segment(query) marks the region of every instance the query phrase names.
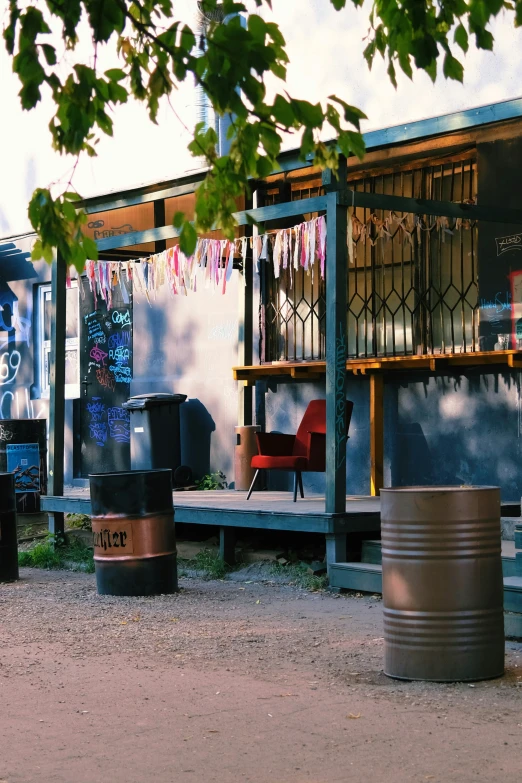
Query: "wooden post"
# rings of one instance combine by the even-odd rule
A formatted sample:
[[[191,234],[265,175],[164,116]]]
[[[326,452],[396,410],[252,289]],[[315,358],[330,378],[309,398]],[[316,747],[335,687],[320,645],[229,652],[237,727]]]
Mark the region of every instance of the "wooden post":
[[[251,254],[247,252],[245,264],[239,279],[238,292],[239,301],[238,306],[238,366],[252,366],[253,358],[253,263]],[[238,426],[252,425],[253,387],[243,382],[239,382],[238,389]],[[258,193],[254,193],[253,207],[257,207],[256,198]]]
[[[220,541],[219,539],[220,555],[221,559],[228,565],[235,565],[235,554],[236,532],[234,527],[222,526],[220,528]]]
[[[323,174],[323,182],[327,196],[327,246],[326,269],[326,415],[327,419],[326,438],[326,498],[325,509],[327,513],[342,513],[346,511],[346,375],[347,341],[346,329],[347,317],[347,207],[339,205],[339,187],[345,187],[347,177],[346,158],[340,158],[339,178],[336,182],[329,171]]]
[[[65,418],[65,367],[66,323],[66,264],[58,252],[56,260],[52,263],[51,320],[50,383],[49,448],[49,468],[48,495],[63,496],[64,482],[64,440]],[[60,512],[49,514],[49,533],[60,536],[64,531],[64,513]]]
[[[379,495],[383,484],[384,435],[384,417],[383,374],[370,374],[370,490],[372,496]]]
[[[153,201],[154,219],[154,227],[157,228],[165,226],[166,220],[165,203],[165,199],[161,199]],[[166,240],[160,240],[155,242],[155,254],[166,250]]]

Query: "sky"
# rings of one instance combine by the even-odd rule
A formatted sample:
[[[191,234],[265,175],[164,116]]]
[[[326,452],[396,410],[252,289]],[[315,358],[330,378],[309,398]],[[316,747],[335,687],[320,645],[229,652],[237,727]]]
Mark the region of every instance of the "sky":
[[[329,0],[272,0],[273,11],[263,10],[264,17],[278,22],[286,40],[290,63],[285,87],[292,95],[315,102],[334,94],[361,108],[368,115],[362,130],[376,129],[518,97],[522,94],[522,59],[519,55],[522,43],[522,30],[513,28],[512,16],[500,15],[491,29],[495,37],[495,53],[479,52],[472,47],[462,59],[465,69],[464,85],[439,78],[434,85],[426,74],[416,73],[412,82],[400,74],[397,91],[390,84],[383,61],[376,61],[370,73],[362,56],[371,4],[367,2],[360,10],[351,7],[336,13]],[[186,149],[196,117],[194,89],[190,77],[171,100],[176,112],[166,103],[161,106],[156,127],[151,123],[144,106],[131,102],[114,112],[114,137],[100,140],[97,158],[81,160],[75,172],[74,185],[83,197],[174,177],[198,166]],[[51,101],[45,98],[37,110],[22,112],[17,94],[19,86],[2,43],[0,47],[0,103],[2,110],[0,135],[0,237],[28,231],[27,205],[34,187],[67,181],[74,161],[53,151],[47,126],[52,115]],[[189,19],[195,0],[173,0],[182,18]],[[0,1],[0,21],[5,24],[7,3]],[[107,54],[105,61],[107,68],[115,64],[114,57]],[[286,147],[297,147],[297,139],[288,139]]]

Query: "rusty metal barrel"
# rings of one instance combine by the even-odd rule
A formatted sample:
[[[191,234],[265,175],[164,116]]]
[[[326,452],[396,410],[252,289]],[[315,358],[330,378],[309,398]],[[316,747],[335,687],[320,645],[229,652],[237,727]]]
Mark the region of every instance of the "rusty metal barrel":
[[[252,482],[255,471],[251,466],[252,457],[258,453],[256,433],[260,431],[260,426],[256,425],[245,425],[235,427],[236,437],[236,442],[234,460],[234,481],[235,490],[248,490]]]
[[[13,581],[19,579],[18,558],[16,505],[15,486],[15,478],[13,473],[0,473],[0,582]]]
[[[493,678],[504,674],[503,584],[501,554],[500,497],[499,487],[464,487],[411,487],[381,490],[381,516],[384,626],[384,672],[391,677],[410,680],[451,681],[469,681]]]
[[[122,596],[143,596],[174,593],[178,589],[177,576],[176,547],[172,493],[172,473],[170,469],[130,471],[90,475],[91,515],[97,589],[99,594]]]

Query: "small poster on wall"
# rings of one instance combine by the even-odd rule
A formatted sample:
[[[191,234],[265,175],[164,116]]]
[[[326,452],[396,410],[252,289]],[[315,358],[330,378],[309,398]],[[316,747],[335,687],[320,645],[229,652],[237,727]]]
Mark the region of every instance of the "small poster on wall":
[[[39,448],[39,444],[28,444],[9,444],[6,446],[7,460],[7,471],[14,473],[15,479],[15,493],[40,492]]]

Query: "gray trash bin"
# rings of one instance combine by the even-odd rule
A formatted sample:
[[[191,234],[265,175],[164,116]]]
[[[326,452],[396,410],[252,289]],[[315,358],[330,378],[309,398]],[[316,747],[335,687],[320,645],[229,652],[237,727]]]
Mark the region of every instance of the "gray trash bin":
[[[132,397],[122,406],[130,411],[131,449],[131,470],[145,470],[165,468],[170,468],[174,472],[181,465],[180,420],[180,406],[187,398],[187,394],[151,393]]]

